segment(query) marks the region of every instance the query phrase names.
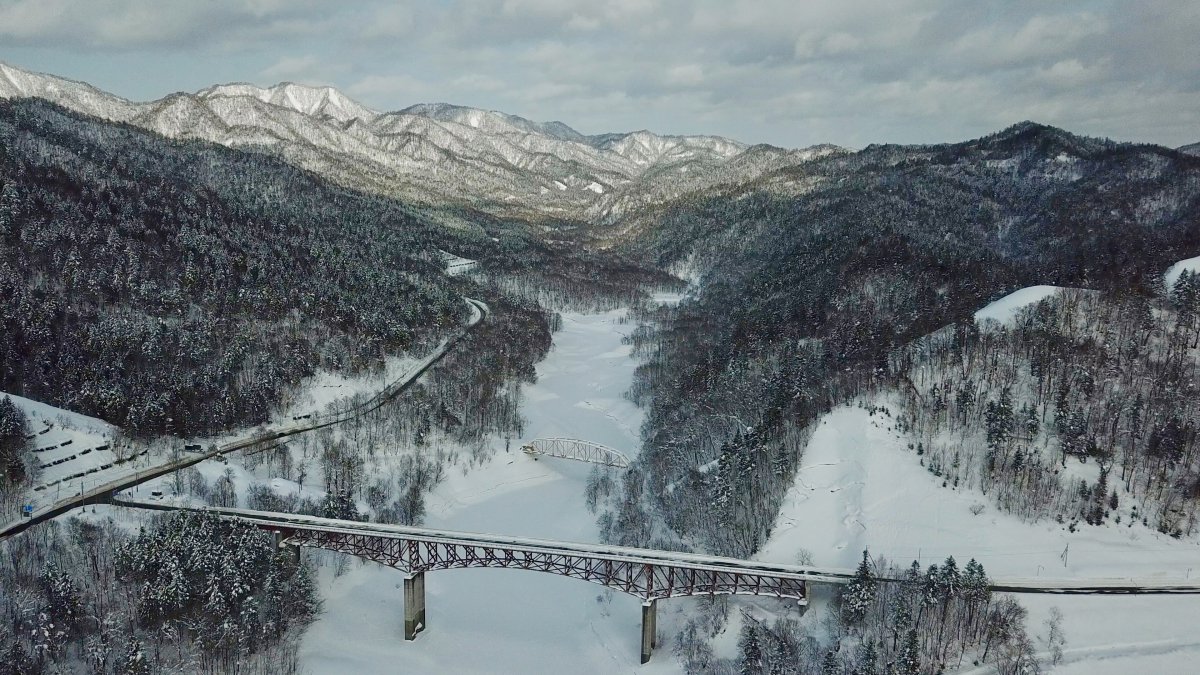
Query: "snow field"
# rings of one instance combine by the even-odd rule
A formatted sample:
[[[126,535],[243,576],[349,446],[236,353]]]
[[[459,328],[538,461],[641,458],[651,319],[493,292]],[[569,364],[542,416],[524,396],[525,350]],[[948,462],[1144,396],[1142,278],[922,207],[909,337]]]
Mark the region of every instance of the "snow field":
[[[767,544],[756,557],[769,562],[794,563],[801,548],[810,552],[816,565],[850,568],[856,564],[864,547],[903,566],[917,559],[924,568],[953,554],[960,566],[974,556],[993,578],[1106,579],[1188,579],[1200,573],[1200,546],[1195,540],[1176,540],[1143,526],[1083,526],[1074,535],[1056,522],[1025,523],[996,509],[989,498],[976,490],[950,489],[921,466],[907,438],[895,431],[893,417],[856,406],[841,406],[819,421]],[[1030,611],[1030,635],[1044,634],[1043,623],[1052,605],[1064,612],[1068,659],[1057,673],[1196,672],[1182,667],[1200,658],[1200,642],[1189,619],[1200,615],[1200,596],[1077,596],[1023,595],[1018,598]],[[889,406],[886,398],[867,402]]]
[[[0,392],[0,398],[7,397],[27,416],[29,442],[33,445],[33,457],[37,474],[30,504],[44,505],[54,501],[60,496],[72,495],[79,491],[81,484],[89,487],[127,472],[131,461],[124,459],[131,451],[127,450],[118,455],[114,443],[119,431],[116,427],[98,419],[73,412],[31,399]]]
[[[383,367],[379,372],[349,376],[329,371],[321,371],[302,382],[298,393],[290,403],[276,416],[277,422],[290,423],[297,416],[320,412],[327,408],[330,404],[358,395],[372,395],[382,390],[389,384],[398,380],[422,361],[411,356],[389,356],[385,358]]]
[[[1200,257],[1194,257],[1177,262],[1168,268],[1164,275],[1164,281],[1168,295],[1184,271],[1195,273],[1200,273]]]
[[[985,306],[974,314],[975,321],[982,324],[992,320],[1004,325],[1008,325],[1013,321],[1020,310],[1027,306],[1035,304],[1046,298],[1056,295],[1063,287],[1047,285],[1039,285],[1019,289]]]

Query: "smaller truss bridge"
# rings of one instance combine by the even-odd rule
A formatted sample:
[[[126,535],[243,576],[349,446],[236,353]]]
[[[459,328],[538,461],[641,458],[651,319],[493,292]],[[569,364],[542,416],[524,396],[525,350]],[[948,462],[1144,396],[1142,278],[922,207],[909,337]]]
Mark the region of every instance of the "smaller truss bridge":
[[[627,468],[631,461],[621,452],[600,444],[584,440],[561,438],[547,438],[545,439],[536,439],[523,446],[523,451],[535,458],[539,455],[569,459],[620,468]]]

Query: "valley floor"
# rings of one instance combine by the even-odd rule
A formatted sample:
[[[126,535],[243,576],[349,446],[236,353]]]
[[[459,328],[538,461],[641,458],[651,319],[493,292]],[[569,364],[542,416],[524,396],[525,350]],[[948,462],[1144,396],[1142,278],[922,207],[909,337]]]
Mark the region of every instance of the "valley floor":
[[[316,674],[379,672],[444,673],[544,672],[599,673],[627,672],[654,673],[679,672],[679,665],[668,651],[662,649],[646,667],[639,666],[640,606],[639,600],[577,580],[523,571],[474,569],[436,572],[426,575],[428,629],[409,644],[402,640],[403,603],[401,571],[352,562],[347,573],[335,578],[330,567],[323,567],[321,589],[326,611],[306,633],[301,649],[301,668]],[[538,437],[587,438],[635,456],[642,413],[622,396],[631,384],[635,362],[621,339],[634,326],[620,323],[624,309],[595,315],[563,314],[563,330],[555,334],[553,351],[537,366],[538,384],[524,388],[523,415],[528,422],[522,439],[495,439],[493,460],[466,473],[456,467],[427,499],[429,527],[580,541],[598,541],[596,518],[585,506],[584,488],[591,465],[550,458],[535,460],[520,451],[521,444]]]
[[[925,567],[954,554],[960,565],[975,556],[994,577],[1185,579],[1200,572],[1200,547],[1195,540],[1178,541],[1142,526],[1083,527],[1074,534],[1055,522],[1028,524],[998,510],[979,492],[949,489],[924,469],[889,415],[845,405],[824,416],[814,434],[771,537],[758,558],[792,564],[804,549],[817,565],[853,568],[865,547],[902,565],[916,559]],[[308,630],[301,648],[302,667],[315,674],[369,672],[574,672],[680,672],[669,642],[690,602],[680,599],[660,605],[660,647],[649,665],[638,666],[639,607],[636,599],[563,577],[508,570],[465,570],[431,573],[427,578],[428,630],[411,643],[402,641],[402,572],[355,561],[337,578],[331,566],[321,568],[325,614]],[[538,366],[538,384],[525,388],[522,412],[527,421],[524,439],[493,439],[495,454],[488,463],[468,471],[457,468],[428,498],[430,527],[595,542],[599,532],[582,496],[589,465],[553,459],[534,460],[518,450],[523,442],[540,437],[577,437],[605,444],[632,455],[637,452],[641,412],[624,398],[636,363],[620,340],[633,326],[620,323],[623,310],[596,315],[567,314],[550,356]],[[1189,619],[1200,614],[1199,597],[1023,595],[1020,600],[1030,611],[1030,633],[1042,636],[1051,606],[1063,610],[1068,643],[1060,673],[1188,672],[1200,649]],[[713,643],[718,655],[733,656],[740,615],[734,610],[729,627]],[[790,609],[753,599],[739,602],[757,615],[775,615]],[[820,611],[812,611],[804,622],[812,624]],[[815,596],[814,610],[825,604]],[[888,407],[887,399],[869,402]]]

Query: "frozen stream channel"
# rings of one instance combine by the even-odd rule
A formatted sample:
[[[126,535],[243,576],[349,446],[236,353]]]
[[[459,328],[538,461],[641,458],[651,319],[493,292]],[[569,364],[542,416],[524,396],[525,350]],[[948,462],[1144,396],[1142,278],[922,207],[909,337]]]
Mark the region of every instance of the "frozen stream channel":
[[[597,585],[549,574],[516,570],[469,569],[432,572],[426,575],[427,629],[413,642],[403,642],[402,571],[354,562],[347,574],[335,579],[323,569],[321,588],[325,613],[308,629],[301,646],[301,670],[315,674],[384,673],[546,673],[679,672],[677,663],[668,650],[661,650],[647,666],[639,666],[640,606],[635,598],[609,592]],[[534,460],[518,450],[523,442],[540,437],[574,437],[598,442],[635,456],[642,412],[622,396],[630,387],[636,363],[621,340],[634,326],[619,323],[625,309],[599,314],[563,314],[563,330],[555,334],[553,350],[537,368],[538,384],[524,388],[522,413],[527,422],[523,439],[514,439],[506,454],[503,439],[494,440],[495,454],[491,461],[465,475],[456,467],[428,498],[426,524],[431,527],[579,541],[598,541],[598,528],[583,499],[589,464],[550,458]]]

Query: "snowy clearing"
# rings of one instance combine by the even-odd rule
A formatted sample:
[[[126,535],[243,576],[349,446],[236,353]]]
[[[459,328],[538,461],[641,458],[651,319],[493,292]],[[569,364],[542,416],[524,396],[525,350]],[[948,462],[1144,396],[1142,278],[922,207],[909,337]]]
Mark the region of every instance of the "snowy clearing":
[[[412,356],[386,356],[383,368],[376,372],[357,375],[346,375],[330,371],[322,371],[302,381],[297,394],[276,418],[276,422],[291,422],[296,416],[321,412],[333,403],[358,395],[372,395],[384,389],[388,384],[402,379],[405,374],[411,372],[421,360]]]
[[[1164,276],[1164,280],[1165,286],[1169,294],[1184,271],[1195,273],[1200,273],[1200,257],[1194,257],[1177,262],[1169,267]]]
[[[985,306],[974,314],[975,321],[980,324],[989,321],[995,321],[1003,325],[1011,324],[1020,310],[1027,306],[1035,304],[1046,298],[1056,295],[1063,287],[1047,285],[1039,285],[1019,289]]]
[[[90,487],[128,472],[132,461],[143,456],[126,458],[133,450],[114,447],[120,429],[104,421],[24,397],[0,392],[0,398],[8,397],[26,416],[37,476],[30,503],[37,505],[47,503],[78,492],[85,485]]]

